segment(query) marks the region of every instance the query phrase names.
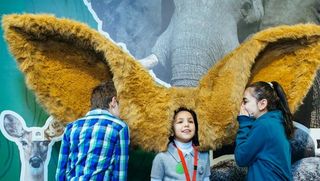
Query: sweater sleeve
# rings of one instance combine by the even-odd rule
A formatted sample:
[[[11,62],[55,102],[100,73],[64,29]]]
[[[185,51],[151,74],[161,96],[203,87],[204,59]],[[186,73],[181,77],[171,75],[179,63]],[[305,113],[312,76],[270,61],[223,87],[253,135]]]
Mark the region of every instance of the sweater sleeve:
[[[207,151],[206,156],[207,157],[206,161],[207,159],[206,164],[205,176],[203,181],[210,181],[210,174],[211,176],[210,165],[209,154]]]
[[[164,177],[164,166],[162,157],[163,153],[158,153],[154,159],[153,162],[151,172],[151,180],[162,180]]]
[[[258,154],[264,146],[267,134],[266,133],[266,128],[264,124],[255,124],[253,127],[253,119],[247,116],[238,116],[239,126],[239,128],[236,139],[235,157],[236,163],[240,166],[248,166],[252,164],[256,159]]]

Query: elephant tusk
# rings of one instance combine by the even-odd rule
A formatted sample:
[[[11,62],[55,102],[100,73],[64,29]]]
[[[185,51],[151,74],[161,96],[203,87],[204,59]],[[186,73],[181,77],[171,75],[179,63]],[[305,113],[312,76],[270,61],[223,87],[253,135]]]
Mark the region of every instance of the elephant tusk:
[[[144,67],[148,69],[151,69],[156,66],[159,62],[158,57],[157,59],[156,55],[152,54],[142,59],[138,60],[138,62],[140,62],[143,66]]]

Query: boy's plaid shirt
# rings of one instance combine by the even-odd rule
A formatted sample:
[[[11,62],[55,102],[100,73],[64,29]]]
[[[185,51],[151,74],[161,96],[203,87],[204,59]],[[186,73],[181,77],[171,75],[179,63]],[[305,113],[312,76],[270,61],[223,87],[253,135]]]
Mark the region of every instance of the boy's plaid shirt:
[[[56,180],[126,180],[127,174],[129,142],[130,142],[128,126],[123,121],[116,117],[115,117],[106,110],[96,109],[96,110],[89,111],[85,117],[67,125],[62,140],[56,176]]]

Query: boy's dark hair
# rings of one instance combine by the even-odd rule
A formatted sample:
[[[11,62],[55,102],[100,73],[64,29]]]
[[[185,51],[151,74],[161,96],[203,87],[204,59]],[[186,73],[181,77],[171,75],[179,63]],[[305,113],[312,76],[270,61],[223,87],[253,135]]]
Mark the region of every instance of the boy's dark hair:
[[[93,89],[91,96],[91,109],[109,109],[109,104],[112,100],[112,98],[117,96],[117,94],[116,90],[112,81],[108,81],[99,85]]]
[[[186,111],[190,113],[192,116],[194,121],[195,127],[195,134],[193,138],[192,137],[192,141],[193,145],[197,146],[201,145],[199,144],[198,133],[198,123],[196,114],[193,110],[182,107],[178,108],[178,109],[174,111],[173,121],[174,121],[178,113],[182,111]],[[170,142],[173,142],[174,138],[174,136],[170,136],[169,138]]]
[[[278,109],[282,111],[284,118],[284,126],[286,134],[288,138],[292,138],[294,131],[293,121],[293,117],[288,104],[285,92],[279,83],[275,81],[273,81],[269,83],[261,81],[253,83],[246,87],[250,87],[254,89],[254,93],[253,97],[254,97],[259,101],[263,99],[266,99],[268,103],[267,108],[268,111],[270,111]]]

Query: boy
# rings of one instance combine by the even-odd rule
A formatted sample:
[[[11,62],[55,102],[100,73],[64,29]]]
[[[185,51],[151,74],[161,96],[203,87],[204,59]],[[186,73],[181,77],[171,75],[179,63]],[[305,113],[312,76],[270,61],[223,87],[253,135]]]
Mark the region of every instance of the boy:
[[[119,116],[119,106],[116,97],[116,91],[112,81],[110,81],[96,87],[93,91],[91,97],[91,111],[88,112],[85,117],[79,119],[67,125],[66,127],[61,146],[56,175],[56,180],[62,181],[65,180],[126,180],[127,176],[129,139],[129,129],[125,122],[118,118]]]

